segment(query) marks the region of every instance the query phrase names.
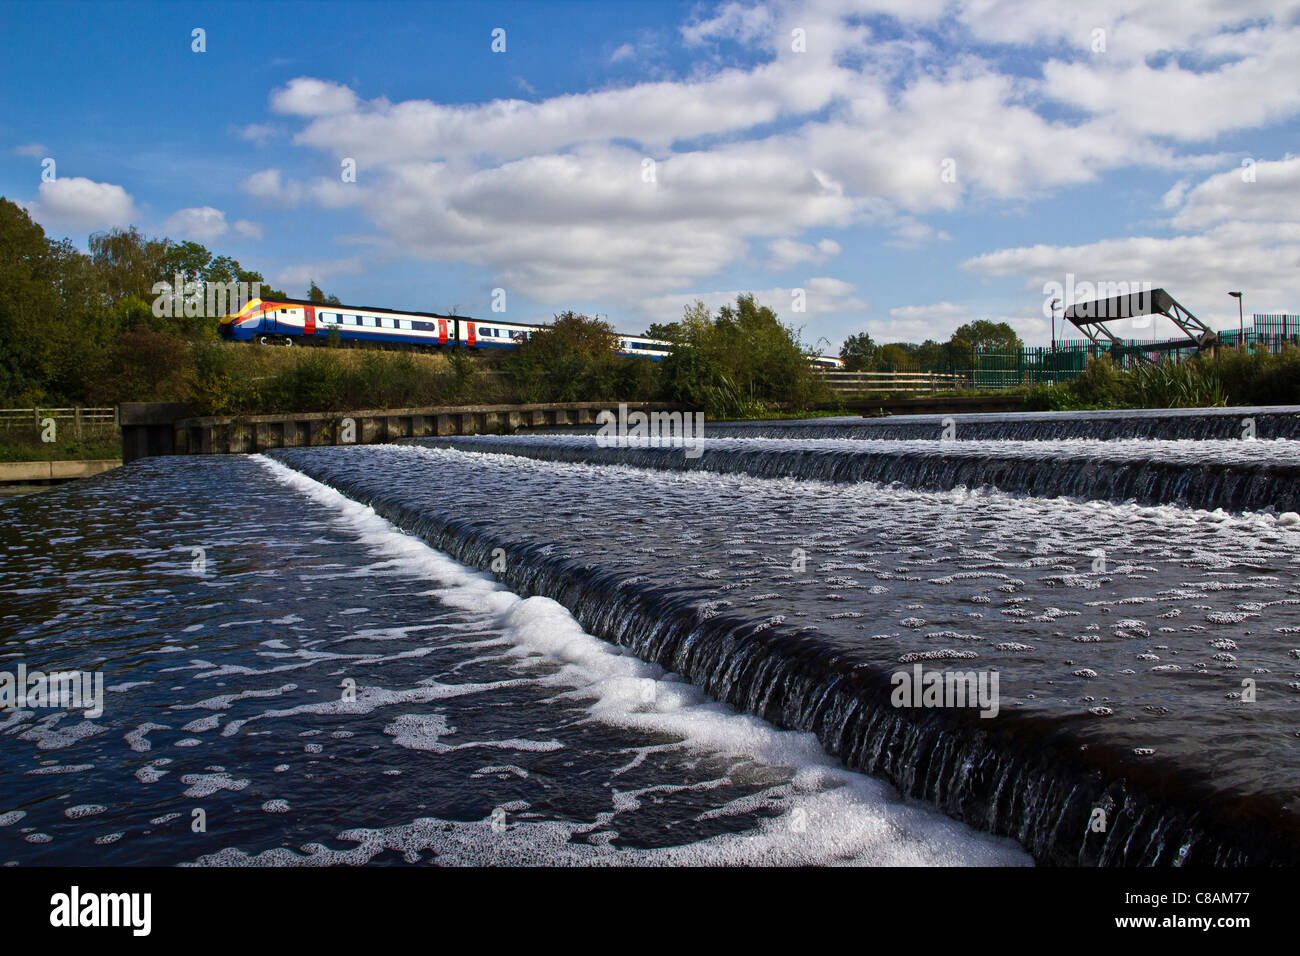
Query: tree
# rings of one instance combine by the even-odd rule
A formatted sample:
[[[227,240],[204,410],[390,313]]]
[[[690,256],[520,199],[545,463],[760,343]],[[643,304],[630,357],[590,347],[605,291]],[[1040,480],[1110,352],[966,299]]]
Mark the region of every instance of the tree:
[[[341,303],[337,297],[332,295],[326,295],[318,286],[313,279],[311,280],[308,295],[308,300],[314,303],[332,305],[340,305]]]
[[[60,304],[55,270],[56,262],[42,228],[21,208],[8,200],[0,200],[0,394],[13,401],[19,396],[36,399],[43,392],[41,370],[42,336],[56,321]]]
[[[973,349],[1022,349],[1022,342],[1011,327],[1005,322],[994,323],[988,320],[977,320],[960,327],[953,332],[952,340],[961,339]]]
[[[682,323],[678,322],[664,323],[652,323],[644,334],[648,338],[677,343],[685,338],[686,333]]]
[[[878,359],[878,366],[886,371],[906,371],[915,370],[918,364],[914,354],[916,347],[909,343],[898,342],[884,345],[879,348]]]
[[[618,355],[619,337],[611,323],[570,311],[557,316],[549,328],[535,331],[506,357],[506,365],[521,396],[527,401],[595,401],[612,400],[618,397],[618,386],[624,362],[637,361]]]
[[[701,300],[683,310],[681,343],[697,351],[700,361],[692,363],[693,374],[707,366],[711,369],[709,381],[727,381],[746,401],[790,404],[804,409],[827,396],[825,384],[811,367],[796,330],[783,324],[772,309],[758,304],[751,293],[737,296],[735,305],[723,305],[714,318]]]
[[[839,350],[839,356],[845,363],[845,370],[850,371],[861,371],[873,368],[877,355],[878,348],[866,331],[848,336]]]

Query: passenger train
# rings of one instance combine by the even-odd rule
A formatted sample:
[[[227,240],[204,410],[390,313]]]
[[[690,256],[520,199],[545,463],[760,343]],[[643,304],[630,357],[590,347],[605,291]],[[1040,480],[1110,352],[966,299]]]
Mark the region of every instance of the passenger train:
[[[374,307],[329,304],[286,298],[274,300],[253,299],[236,313],[220,318],[219,333],[226,340],[255,342],[266,345],[327,344],[336,334],[340,345],[387,344],[409,348],[478,350],[512,348],[547,326],[422,312],[406,312]],[[619,354],[660,361],[671,353],[671,343],[646,337],[619,334]],[[843,360],[829,356],[812,356],[809,362],[823,369],[843,369]]]
[[[250,341],[269,345],[326,344],[336,335],[340,344],[390,344],[405,347],[485,350],[514,347],[545,326],[421,312],[406,312],[374,307],[326,304],[288,298],[275,300],[253,299],[233,315],[222,317],[218,328],[222,338],[235,341]],[[619,353],[661,360],[669,354],[670,343],[643,337],[619,334]]]

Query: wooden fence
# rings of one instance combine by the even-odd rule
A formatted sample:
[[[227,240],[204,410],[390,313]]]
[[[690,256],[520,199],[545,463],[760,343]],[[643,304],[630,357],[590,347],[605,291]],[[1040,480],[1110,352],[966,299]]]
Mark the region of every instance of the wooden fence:
[[[969,377],[962,373],[891,371],[850,372],[835,371],[821,373],[832,391],[838,394],[887,393],[920,393],[925,394],[960,389],[968,386]]]
[[[52,418],[56,423],[72,421],[74,436],[81,437],[84,428],[118,428],[118,415],[116,407],[94,407],[48,408],[0,408],[0,427],[7,431],[11,429],[29,427],[39,432],[43,429],[43,422]]]

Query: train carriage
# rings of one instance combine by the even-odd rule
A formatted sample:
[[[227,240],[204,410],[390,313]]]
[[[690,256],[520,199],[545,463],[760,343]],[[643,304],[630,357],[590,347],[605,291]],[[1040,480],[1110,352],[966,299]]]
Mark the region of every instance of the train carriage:
[[[472,318],[432,313],[398,311],[374,307],[319,303],[293,299],[262,300],[254,298],[238,312],[220,319],[219,330],[222,337],[234,341],[250,341],[268,345],[320,344],[330,342],[335,336],[341,344],[388,344],[405,347],[482,349],[515,346],[544,326],[498,321],[483,322]]]
[[[253,299],[236,313],[220,318],[219,333],[226,340],[254,342],[267,345],[327,344],[336,339],[342,345],[375,345],[406,348],[487,350],[514,348],[547,326],[423,312],[411,312],[372,307],[312,302],[307,299]],[[618,335],[619,354],[659,361],[671,355],[672,343],[640,336]],[[834,356],[809,356],[810,363],[827,370],[843,370],[844,362]]]

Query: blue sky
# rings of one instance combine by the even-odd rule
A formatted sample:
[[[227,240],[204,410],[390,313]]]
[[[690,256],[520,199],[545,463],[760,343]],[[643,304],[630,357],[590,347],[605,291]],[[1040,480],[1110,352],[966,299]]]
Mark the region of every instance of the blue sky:
[[[518,3],[0,4],[4,53],[0,65],[0,194],[23,204],[50,233],[84,244],[90,232],[127,224],[178,239],[194,238],[300,295],[311,277],[345,301],[488,315],[494,289],[506,289],[507,317],[536,322],[567,308],[608,315],[625,332],[673,319],[696,297],[714,304],[751,290],[814,343],[865,329],[880,341],[942,338],[971,318],[1007,320],[1031,343],[1048,340],[1046,283],[1145,283],[1164,288],[1216,328],[1237,323],[1229,289],[1246,289],[1247,312],[1300,311],[1300,57],[1300,4],[1275,2],[1055,4],[878,0],[791,3],[535,2]],[[192,29],[205,30],[206,53],[192,51]],[[355,161],[356,182],[341,181],[344,160]],[[493,30],[505,30],[505,52],[493,52]],[[44,159],[54,159],[56,179],[42,182]],[[1171,334],[1161,325],[1128,335]]]

